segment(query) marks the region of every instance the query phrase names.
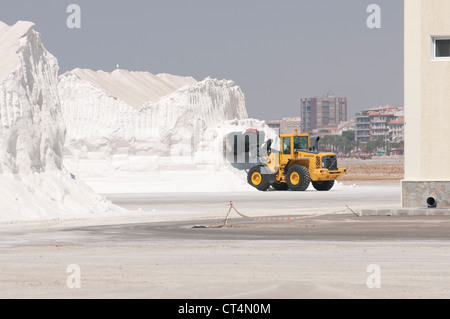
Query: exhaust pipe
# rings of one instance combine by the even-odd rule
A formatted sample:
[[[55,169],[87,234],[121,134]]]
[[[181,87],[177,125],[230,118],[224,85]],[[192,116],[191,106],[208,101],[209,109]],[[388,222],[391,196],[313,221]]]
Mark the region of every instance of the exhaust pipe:
[[[319,136],[312,138],[312,137],[310,138],[314,140],[310,143],[314,144],[309,147],[310,152],[311,151],[318,151],[319,147],[319,144],[320,136]]]

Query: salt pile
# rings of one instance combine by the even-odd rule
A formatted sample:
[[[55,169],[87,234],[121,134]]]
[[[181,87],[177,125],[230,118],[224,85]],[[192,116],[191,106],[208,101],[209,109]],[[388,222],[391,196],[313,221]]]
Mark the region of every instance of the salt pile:
[[[57,86],[58,82],[58,60],[44,48],[39,33],[33,31],[33,23],[20,21],[11,27],[0,21],[0,221],[63,217],[90,216],[94,214],[111,213],[118,209],[93,192],[88,186],[69,173],[63,166],[63,151],[66,133]]]
[[[246,172],[236,170],[223,160],[223,139],[226,134],[251,128],[266,130],[268,138],[273,132],[263,122],[248,118],[243,91],[232,81],[207,78],[201,81],[188,77],[121,70],[106,72],[77,69],[58,76],[58,60],[44,48],[39,33],[33,31],[33,23],[20,21],[11,27],[0,22],[0,221],[103,216],[124,212],[95,193],[172,192],[256,191],[246,183]]]
[[[245,103],[245,97],[240,88],[232,81],[207,78],[200,82],[192,78],[165,74],[154,75],[148,72],[132,72],[120,69],[110,72],[75,69],[60,76],[58,85],[63,113],[68,133],[65,149],[65,164],[75,174],[87,182],[99,193],[126,192],[151,192],[244,191],[255,190],[247,184],[245,172],[236,170],[223,161],[223,140],[225,135],[231,132],[242,132],[251,127],[268,131],[268,136],[276,134],[261,121],[248,118]]]
[[[68,132],[66,148],[66,154],[88,157],[118,154],[150,154],[156,156],[167,156],[176,153],[180,145],[193,138],[196,129],[202,133],[208,128],[221,126],[226,120],[247,119],[244,94],[232,81],[219,80],[208,78],[199,83],[191,77],[184,77],[165,74],[154,75],[147,72],[131,72],[117,69],[113,73],[76,69],[60,76],[58,85],[63,113]]]

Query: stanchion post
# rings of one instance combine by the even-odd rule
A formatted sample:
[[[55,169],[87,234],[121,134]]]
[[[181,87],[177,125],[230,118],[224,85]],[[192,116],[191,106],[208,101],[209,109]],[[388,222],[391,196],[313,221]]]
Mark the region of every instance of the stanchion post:
[[[233,208],[232,202],[231,200],[229,205],[230,207],[225,220],[224,227],[228,226],[227,225],[227,221],[228,223],[229,216],[231,212],[232,207]]]

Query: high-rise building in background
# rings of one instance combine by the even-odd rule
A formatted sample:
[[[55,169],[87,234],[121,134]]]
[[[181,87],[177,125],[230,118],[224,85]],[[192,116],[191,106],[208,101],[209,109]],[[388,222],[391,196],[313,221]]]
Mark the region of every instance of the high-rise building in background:
[[[347,98],[337,97],[332,95],[322,96],[323,97],[305,98],[301,98],[301,119],[302,133],[317,133],[337,130],[339,124],[344,121],[347,121]]]

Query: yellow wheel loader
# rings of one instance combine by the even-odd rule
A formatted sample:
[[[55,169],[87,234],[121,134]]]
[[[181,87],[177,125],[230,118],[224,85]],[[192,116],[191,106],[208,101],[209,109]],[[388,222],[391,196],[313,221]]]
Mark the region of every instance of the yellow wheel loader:
[[[280,152],[272,151],[271,147],[272,141],[267,141],[265,146],[267,151],[263,156],[258,155],[257,163],[250,168],[247,174],[248,178],[248,183],[260,191],[267,191],[271,186],[276,190],[280,190],[305,191],[311,183],[316,190],[321,191],[329,191],[334,186],[335,180],[346,173],[346,168],[338,168],[336,154],[328,152],[319,152],[318,147],[319,137],[314,138],[314,145],[311,144],[311,137],[307,134],[292,134],[290,135],[280,135]],[[258,152],[263,154],[263,148]]]

